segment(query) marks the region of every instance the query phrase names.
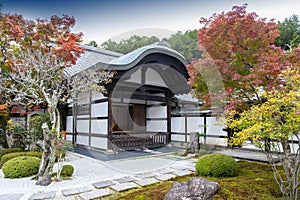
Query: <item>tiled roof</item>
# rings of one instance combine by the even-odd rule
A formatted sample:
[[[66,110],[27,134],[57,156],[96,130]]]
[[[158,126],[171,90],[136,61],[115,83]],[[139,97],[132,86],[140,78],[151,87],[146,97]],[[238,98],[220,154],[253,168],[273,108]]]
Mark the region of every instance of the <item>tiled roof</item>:
[[[123,55],[119,53],[113,52],[98,48],[84,45],[80,46],[85,49],[85,53],[81,55],[81,56],[77,61],[76,65],[73,66],[65,69],[66,74],[70,75],[68,76],[73,76],[82,71],[94,66],[99,63],[108,64],[113,60]]]
[[[179,94],[174,96],[181,102],[184,103],[194,103],[199,104],[199,100],[196,98],[192,96],[193,95],[189,93],[187,94]]]
[[[113,52],[98,48],[82,45],[81,47],[85,48],[85,53],[80,57],[75,65],[64,70],[68,76],[73,76],[89,68],[94,67],[101,69],[122,70],[126,70],[131,68],[135,66],[143,57],[148,55],[152,53],[163,53],[175,57],[179,60],[184,64],[186,64],[184,57],[177,52],[167,46],[161,42],[159,42],[135,50],[124,55],[119,53]]]

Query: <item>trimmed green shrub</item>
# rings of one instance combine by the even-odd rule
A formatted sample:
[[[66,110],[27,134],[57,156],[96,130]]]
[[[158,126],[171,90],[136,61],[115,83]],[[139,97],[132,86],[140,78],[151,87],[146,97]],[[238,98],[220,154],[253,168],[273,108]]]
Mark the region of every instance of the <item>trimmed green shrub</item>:
[[[61,172],[61,176],[64,177],[71,177],[73,175],[74,171],[74,167],[72,165],[68,164],[64,165],[63,166]]]
[[[236,176],[238,171],[238,167],[237,163],[234,158],[231,157],[226,155],[220,154],[210,154],[200,157],[196,163],[196,169],[199,175],[205,176],[218,177],[231,177]]]
[[[18,152],[6,154],[3,156],[2,157],[0,163],[0,169],[2,165],[3,167],[3,164],[12,159],[16,157],[27,156],[35,157],[40,158],[42,157],[42,152],[38,152],[29,151],[25,152]]]
[[[25,156],[21,156],[23,157],[17,157],[10,160],[3,165],[2,170],[3,173],[5,178],[20,178],[25,177],[32,176],[38,173],[40,163],[40,159],[35,157]]]
[[[10,153],[16,152],[20,152],[25,151],[21,148],[9,148],[5,149],[0,149],[0,159],[1,159],[3,155]]]

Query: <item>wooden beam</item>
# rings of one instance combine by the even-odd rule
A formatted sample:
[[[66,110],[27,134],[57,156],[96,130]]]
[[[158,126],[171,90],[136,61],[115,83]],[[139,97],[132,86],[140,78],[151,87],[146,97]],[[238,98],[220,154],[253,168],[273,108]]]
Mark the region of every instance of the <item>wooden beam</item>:
[[[107,132],[107,136],[108,140],[107,141],[107,146],[108,150],[112,150],[112,145],[111,141],[112,137],[112,124],[113,120],[112,107],[112,93],[110,92],[108,92],[108,121]]]

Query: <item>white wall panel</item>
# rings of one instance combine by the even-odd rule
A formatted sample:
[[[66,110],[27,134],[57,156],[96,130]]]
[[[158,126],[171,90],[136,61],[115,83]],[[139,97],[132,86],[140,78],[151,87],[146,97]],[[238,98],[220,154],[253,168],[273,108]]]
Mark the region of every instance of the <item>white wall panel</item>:
[[[91,133],[94,133],[107,134],[107,127],[108,123],[107,121],[109,120],[105,119],[102,119],[104,120],[92,120],[91,123]]]
[[[89,137],[87,136],[77,135],[77,144],[79,144],[87,146],[89,145]]]
[[[106,98],[103,94],[98,91],[92,91],[92,101]]]
[[[207,144],[216,145],[223,146],[227,146],[227,139],[223,138],[216,138],[208,137],[206,138],[206,142]],[[201,137],[201,143],[203,143],[203,137]]]
[[[162,132],[166,132],[167,130],[167,121],[165,120],[158,120],[152,121],[148,120],[147,123],[146,131]]]
[[[172,134],[171,136],[171,140],[174,141],[186,142],[185,141],[185,135],[180,135]]]
[[[93,137],[91,139],[91,146],[94,147],[103,149],[107,149],[107,138],[103,138]]]
[[[148,108],[147,108],[146,112],[147,112],[146,116],[148,117],[146,118],[166,118],[167,116],[167,107],[165,106],[153,106]]]
[[[204,126],[203,128],[204,122],[204,121],[203,117],[187,117],[187,122],[188,126],[187,127],[187,131],[188,133],[195,132],[203,133],[204,131]]]
[[[163,86],[168,87],[166,83],[162,79],[160,74],[154,70],[150,68],[148,68],[146,72],[145,81],[146,84],[150,85]]]
[[[88,118],[90,116],[88,115],[77,115],[77,117],[78,119],[83,118]]]
[[[227,136],[227,132],[223,131],[222,128],[223,130],[223,125],[218,121],[217,121],[215,117],[208,117],[207,120],[207,133],[208,135],[212,135]]]
[[[66,119],[66,131],[69,132],[73,132],[73,116],[67,116]]]
[[[130,79],[126,80],[126,82],[128,82],[141,83],[141,68],[139,69],[138,70],[131,74]]]
[[[172,117],[171,120],[171,132],[181,132],[181,133],[185,132],[185,117]]]
[[[108,115],[108,102],[104,102],[102,103],[92,104],[91,109],[91,116],[94,117],[107,117]]]
[[[77,132],[79,132],[88,133],[89,131],[89,120],[78,120],[77,123]]]

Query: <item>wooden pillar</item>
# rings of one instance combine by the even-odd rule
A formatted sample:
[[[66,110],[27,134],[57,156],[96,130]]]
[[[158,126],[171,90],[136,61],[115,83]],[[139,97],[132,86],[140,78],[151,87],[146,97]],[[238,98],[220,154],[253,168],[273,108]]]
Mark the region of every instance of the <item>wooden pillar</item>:
[[[108,94],[108,119],[107,134],[107,138],[108,138],[107,142],[107,146],[108,150],[112,150],[112,143],[111,141],[113,136],[112,135],[112,125],[113,121],[112,106],[112,92],[109,91]]]
[[[188,126],[188,121],[187,114],[184,115],[185,123],[185,142],[187,142],[187,138]]]
[[[74,103],[72,108],[73,120],[73,124],[72,139],[72,143],[73,145],[76,144],[77,140],[76,138],[77,130],[77,100],[75,99],[74,101],[76,102]],[[77,99],[77,94],[76,97]]]
[[[204,113],[204,144],[206,144],[206,140],[207,128],[207,115],[208,114]]]
[[[88,107],[89,111],[89,137],[88,135],[89,139],[89,146],[91,146],[91,121],[92,107],[92,91],[90,91],[89,94],[89,109]]]
[[[169,143],[171,140],[171,98],[169,94],[167,96],[167,103],[166,101],[167,107],[167,141],[165,142]]]

